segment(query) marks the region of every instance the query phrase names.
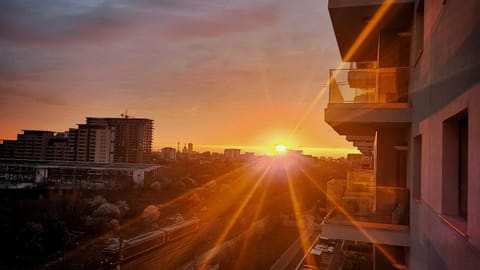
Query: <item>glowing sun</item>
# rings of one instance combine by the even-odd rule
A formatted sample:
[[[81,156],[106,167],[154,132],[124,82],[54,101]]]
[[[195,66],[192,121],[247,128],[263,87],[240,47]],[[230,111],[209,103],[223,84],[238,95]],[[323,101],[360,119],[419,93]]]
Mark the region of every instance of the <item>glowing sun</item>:
[[[282,154],[285,153],[285,152],[287,148],[285,145],[277,145],[276,144],[275,149],[278,154]]]

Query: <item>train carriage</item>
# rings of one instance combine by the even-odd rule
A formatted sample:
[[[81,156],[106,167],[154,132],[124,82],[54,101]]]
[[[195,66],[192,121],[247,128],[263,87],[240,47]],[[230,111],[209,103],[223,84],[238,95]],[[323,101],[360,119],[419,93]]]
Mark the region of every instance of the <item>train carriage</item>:
[[[178,224],[171,225],[162,229],[166,234],[166,242],[170,242],[187,235],[199,229],[199,219],[195,218],[194,219],[188,220]]]
[[[199,219],[194,218],[183,222],[171,225],[161,229],[136,236],[127,240],[122,240],[122,254],[120,258],[119,251],[119,240],[117,237],[114,243],[110,244],[103,249],[102,252],[105,257],[103,264],[108,264],[112,265],[119,260],[124,261],[147,252],[165,244],[168,242],[172,242],[178,239],[199,230]]]

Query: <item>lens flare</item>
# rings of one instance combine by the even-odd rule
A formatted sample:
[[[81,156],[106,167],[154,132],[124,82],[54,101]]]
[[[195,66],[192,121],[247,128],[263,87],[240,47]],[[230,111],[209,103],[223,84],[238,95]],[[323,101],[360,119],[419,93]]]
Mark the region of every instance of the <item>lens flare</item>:
[[[283,145],[279,144],[281,145],[277,145],[276,144],[275,149],[278,154],[282,154],[286,152],[287,148],[285,145]]]

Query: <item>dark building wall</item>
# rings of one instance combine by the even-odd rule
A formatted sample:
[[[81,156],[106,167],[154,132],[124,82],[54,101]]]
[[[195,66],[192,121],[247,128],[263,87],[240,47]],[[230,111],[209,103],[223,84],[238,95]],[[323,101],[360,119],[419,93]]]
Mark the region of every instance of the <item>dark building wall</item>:
[[[376,185],[379,186],[406,187],[406,157],[407,159],[406,150],[406,130],[401,128],[382,128],[377,131],[376,160],[377,160],[376,167]]]
[[[9,158],[14,158],[15,154],[16,146],[16,140],[3,140],[3,142],[4,143],[0,144],[0,158],[11,159]]]
[[[46,160],[47,152],[48,142],[50,138],[54,137],[54,132],[50,131],[25,130],[23,134],[19,134],[17,137],[17,141],[15,153],[15,158],[21,159]]]

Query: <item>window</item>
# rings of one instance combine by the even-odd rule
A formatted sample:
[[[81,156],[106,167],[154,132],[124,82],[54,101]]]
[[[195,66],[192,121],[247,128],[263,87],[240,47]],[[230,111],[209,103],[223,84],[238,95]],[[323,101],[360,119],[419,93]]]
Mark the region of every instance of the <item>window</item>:
[[[458,187],[459,198],[458,199],[459,212],[459,216],[467,220],[468,200],[468,117],[463,117],[465,118],[460,119],[458,125],[458,131],[459,135],[458,148],[459,149],[458,162],[459,171],[458,178],[459,182]]]
[[[422,182],[421,184],[422,164],[422,137],[423,136],[419,135],[414,138],[413,145],[413,198],[416,200],[421,200],[421,188]]]
[[[468,217],[468,112],[464,111],[444,121],[443,126],[443,179],[442,206],[443,214],[454,217],[458,219],[466,221]]]

